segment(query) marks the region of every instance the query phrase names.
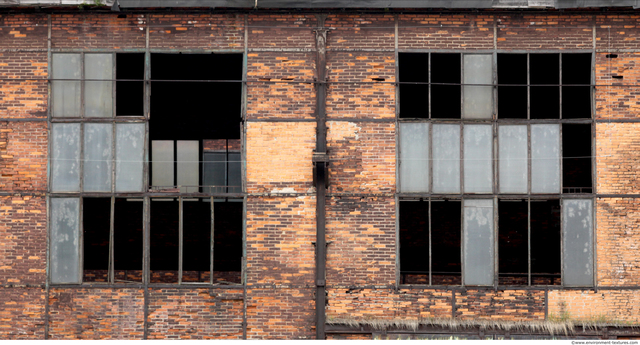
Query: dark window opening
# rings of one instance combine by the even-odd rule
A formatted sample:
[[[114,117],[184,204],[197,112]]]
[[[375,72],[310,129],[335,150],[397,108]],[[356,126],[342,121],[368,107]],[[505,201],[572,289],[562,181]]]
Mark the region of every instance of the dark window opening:
[[[241,120],[241,106],[242,84],[238,81],[242,80],[242,54],[151,54],[152,73],[150,129],[151,167],[150,171],[152,184],[155,189],[171,189],[179,185],[181,192],[194,193],[201,192],[200,186],[204,185],[203,166],[206,141],[219,140],[238,141],[226,146],[239,147]]]
[[[431,58],[431,118],[461,118],[461,54],[450,54],[432,53]],[[445,84],[456,84],[454,85],[436,85],[440,83]]]
[[[592,54],[562,54],[562,116],[564,119],[575,118],[591,118],[591,72]]]
[[[531,275],[532,285],[561,285],[561,266],[560,205],[559,200],[531,200],[530,204],[531,214]]]
[[[526,200],[499,200],[498,205],[499,219],[498,223],[499,235],[498,247],[499,259],[499,285],[528,285],[528,205]]]
[[[527,84],[527,54],[498,54],[497,68],[498,68],[498,95],[499,99],[498,104],[498,118],[508,118],[527,119],[527,103],[528,99]],[[503,86],[505,85],[514,84],[520,86]]]
[[[109,247],[110,237],[110,220],[111,198],[83,198],[83,255],[84,259],[83,266],[83,281],[88,282],[108,282],[109,263],[110,251]]]
[[[558,119],[560,115],[560,58],[559,54],[529,54],[530,64],[530,119]]]
[[[400,118],[429,118],[429,96],[428,77],[428,54],[420,53],[399,53],[399,80],[401,82],[421,82],[426,84],[400,84],[400,100],[399,104],[400,110]]]
[[[401,283],[406,284],[430,284],[429,275],[431,275],[431,285],[461,285],[461,201],[431,201],[431,240],[429,236],[429,203],[424,201],[400,201],[400,253]]]
[[[242,249],[242,227],[243,205],[242,200],[215,199],[213,204],[214,210],[213,216],[211,212],[211,199],[193,199],[185,198],[182,202],[182,250],[180,246],[180,202],[173,199],[156,199],[151,201],[150,240],[150,266],[152,283],[215,283],[241,283]],[[180,253],[182,253],[182,275],[180,278]],[[212,231],[214,235],[214,242],[210,243]],[[214,220],[213,229],[211,225],[212,216]],[[213,268],[211,264],[212,254],[213,256]]]
[[[592,152],[591,141],[592,137],[590,124],[562,124],[562,131],[563,165],[563,193],[592,193],[592,165],[591,152]]]
[[[118,53],[116,56],[116,79],[138,80],[136,81],[116,81],[116,116],[144,116],[144,64],[145,54],[141,53]]]
[[[115,282],[142,282],[143,256],[143,199],[134,199],[116,198],[114,210],[114,276]]]

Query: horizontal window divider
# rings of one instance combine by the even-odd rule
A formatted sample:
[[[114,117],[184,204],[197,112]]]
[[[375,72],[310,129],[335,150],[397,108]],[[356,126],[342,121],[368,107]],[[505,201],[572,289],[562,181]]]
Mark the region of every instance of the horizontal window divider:
[[[556,194],[435,194],[413,193],[396,193],[397,196],[402,199],[424,199],[428,198],[437,199],[453,199],[457,200],[462,199],[488,199],[496,197],[500,199],[575,199],[580,199],[597,197],[597,194],[580,194],[576,193]]]
[[[53,117],[49,120],[53,123],[77,123],[81,122],[86,123],[124,123],[146,123],[148,120],[143,116],[118,116],[114,117],[107,117],[103,118],[91,117]]]
[[[143,192],[137,193],[133,193],[91,192],[85,192],[81,193],[77,192],[51,192],[48,196],[55,197],[62,197],[66,198],[75,197],[108,197],[113,196],[117,198],[139,198],[148,197],[152,198],[157,197],[161,197],[165,198],[169,197],[176,198],[180,197],[187,198],[193,197],[194,198],[233,198],[237,199],[244,198],[244,196],[249,194],[243,193],[170,193],[158,193],[154,192],[144,193]],[[10,194],[14,195],[15,193]]]
[[[489,119],[454,118],[398,118],[397,121],[401,123],[422,123],[445,124],[457,124],[461,123],[476,124],[490,124],[495,123],[503,125],[516,125],[539,124],[558,124],[562,123],[577,124],[590,124],[594,122],[612,122],[607,120],[598,121],[591,118],[559,119],[533,119],[531,120],[523,119],[505,118]],[[616,122],[640,122],[640,118],[636,121],[613,121]]]
[[[45,122],[49,119],[45,118],[0,118],[0,122]]]
[[[80,284],[49,284],[50,288],[67,289],[101,289],[105,288],[122,289],[133,289],[156,288],[192,289],[237,289],[245,287],[241,284],[211,284],[207,283],[199,284],[189,284],[185,283],[179,284],[147,284],[136,282],[138,283],[126,283],[94,283],[86,284],[88,283]]]

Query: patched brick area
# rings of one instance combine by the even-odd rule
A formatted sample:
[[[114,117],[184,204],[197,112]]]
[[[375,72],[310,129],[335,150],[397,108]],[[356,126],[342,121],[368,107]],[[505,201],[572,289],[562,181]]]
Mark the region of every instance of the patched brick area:
[[[494,26],[495,16],[483,14],[478,15],[466,14],[447,15],[443,14],[420,15],[416,14],[404,14],[399,16],[398,21],[399,30],[398,45],[399,50],[430,48],[428,49],[458,49],[462,50],[471,49],[494,49]]]
[[[49,303],[49,339],[141,339],[143,335],[144,314],[143,305],[144,294],[143,290],[130,288],[114,289],[90,289],[72,289],[56,288],[50,290]]]
[[[146,35],[147,17],[143,15],[136,15],[132,14],[121,16],[114,14],[103,15],[93,14],[78,15],[74,14],[53,14],[51,20],[51,43],[53,49],[67,50],[76,49],[94,49],[98,48],[114,50],[127,49],[144,49],[146,44]]]
[[[314,316],[314,297],[315,288],[290,288],[288,289],[249,289],[247,304],[247,339],[313,339],[315,335]]]
[[[0,122],[0,191],[9,191],[18,192],[23,191],[44,193],[47,188],[47,150],[48,143],[47,126],[45,122]]]
[[[502,291],[482,290],[469,290],[465,291],[456,291],[456,317],[463,319],[479,319],[520,320],[524,321],[533,320],[544,320],[545,316],[545,298],[544,291],[540,290],[516,290]]]
[[[598,192],[605,194],[611,193],[630,194],[639,193],[640,189],[640,173],[637,168],[640,166],[640,136],[637,134],[640,129],[640,124],[634,123],[598,123],[596,126],[596,138],[597,142],[596,146],[597,188]]]
[[[609,53],[600,53],[596,55],[596,67],[595,71],[596,75],[596,113],[598,119],[634,119],[640,117],[640,89],[626,87],[627,84],[638,84],[640,80],[640,54],[624,53],[617,54]]]
[[[608,322],[619,322],[636,323],[640,322],[640,313],[637,307],[640,303],[640,290],[601,290],[596,292],[588,290],[576,291],[549,291],[549,309],[548,311],[550,318],[585,320]]]
[[[46,52],[21,53],[8,51],[6,52],[0,51],[0,78],[5,79],[0,85],[0,117],[5,118],[45,118],[47,115],[47,101],[48,89],[46,80],[48,76],[47,67],[47,57]]]

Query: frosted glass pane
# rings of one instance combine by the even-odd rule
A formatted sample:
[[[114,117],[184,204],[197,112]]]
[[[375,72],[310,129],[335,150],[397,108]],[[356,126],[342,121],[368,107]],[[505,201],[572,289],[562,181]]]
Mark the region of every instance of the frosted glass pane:
[[[228,171],[228,187],[229,185],[228,192],[231,193],[238,193],[242,192],[241,175],[241,153],[229,153]]]
[[[151,144],[152,154],[151,153],[152,165],[152,186],[174,186],[174,140],[153,140]]]
[[[531,182],[532,184],[531,189],[533,193],[560,193],[560,125],[554,124],[547,124],[545,125],[531,125]]]
[[[51,198],[51,237],[50,241],[51,265],[51,283],[80,283],[79,264],[79,236],[80,232],[79,223],[79,199],[75,198]]]
[[[588,199],[578,200],[572,200],[564,199],[563,204],[563,277],[565,286],[593,286],[593,244],[592,235],[593,231],[592,200]]]
[[[429,123],[400,123],[400,186],[401,192],[429,192]]]
[[[177,183],[180,187],[180,191],[184,193],[194,193],[199,191],[199,173],[198,169],[199,165],[199,141],[177,141]]]
[[[145,124],[124,124],[120,123],[116,125],[116,192],[128,192],[126,191],[137,192],[142,191],[143,187],[143,169],[145,128]]]
[[[464,200],[464,220],[463,224],[464,240],[464,285],[493,285],[494,275],[494,242],[493,219],[493,200]]]
[[[85,81],[84,86],[85,112],[85,116],[90,117],[112,117],[113,97],[113,81]],[[85,79],[113,79],[113,67],[112,54],[85,54]]]
[[[207,188],[205,192],[216,193],[226,192],[226,188],[221,188],[226,185],[226,153],[219,153],[204,153],[204,171],[203,182],[205,186],[214,186],[216,187]]]
[[[80,124],[61,124],[57,123],[52,125],[52,191],[57,192],[77,192],[80,188]]]
[[[433,193],[460,193],[460,125],[433,125]]]
[[[54,80],[52,83],[52,116],[57,117],[80,117],[81,81],[81,54],[52,54],[52,76]],[[58,81],[54,79],[76,79],[79,81],[63,80]]]
[[[527,193],[528,189],[527,180],[528,169],[527,168],[527,126],[499,126],[499,189],[501,193]]]
[[[464,125],[464,190],[468,193],[492,193],[492,140],[493,138],[491,125]]]
[[[493,67],[492,55],[488,54],[481,55],[475,54],[464,54],[464,76],[463,80],[465,85],[463,89],[464,98],[463,107],[463,118],[492,118],[493,110],[493,86],[471,86],[465,84],[473,84],[488,85],[492,84],[493,80],[492,65]]]
[[[111,191],[112,172],[112,124],[94,124],[86,123],[84,133],[84,190],[91,192],[107,192]]]

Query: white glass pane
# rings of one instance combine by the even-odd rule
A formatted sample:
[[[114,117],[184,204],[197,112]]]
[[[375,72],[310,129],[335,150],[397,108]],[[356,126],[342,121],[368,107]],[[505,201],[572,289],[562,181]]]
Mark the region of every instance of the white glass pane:
[[[494,275],[494,242],[493,219],[493,200],[464,200],[464,220],[463,224],[464,242],[464,285],[493,285]]]
[[[203,182],[205,186],[213,186],[206,189],[206,192],[215,193],[221,193],[226,192],[226,187],[225,189],[227,178],[226,153],[222,152],[208,152],[204,154],[204,171]]]
[[[463,91],[464,95],[463,110],[463,118],[483,118],[488,119],[492,118],[493,110],[493,88],[491,85],[493,81],[492,65],[493,67],[492,55],[488,54],[478,55],[480,54],[464,54],[464,86]],[[479,84],[485,86],[473,86],[468,84]]]
[[[460,193],[460,125],[433,125],[433,193]]]
[[[241,175],[241,153],[229,153],[228,170],[229,168],[228,177],[228,187],[229,185],[228,192],[231,193],[238,193],[242,192]]]
[[[572,200],[566,199],[563,202],[563,278],[565,286],[593,286],[593,241],[592,237],[593,229],[593,205],[591,199]]]
[[[528,172],[527,167],[527,126],[523,125],[513,126],[499,126],[499,189],[501,193],[527,193],[528,190],[527,179]]]
[[[52,84],[52,116],[57,117],[80,117],[81,81],[81,54],[52,54],[52,75],[53,79]],[[79,81],[67,80],[55,80],[56,79],[75,79]]]
[[[199,173],[198,169],[199,165],[199,141],[177,141],[177,183],[180,187],[181,192],[186,193],[194,193],[199,191]]]
[[[491,125],[464,125],[464,190],[468,193],[491,193],[493,181],[492,178],[493,174],[492,167],[492,146],[493,138]]]
[[[162,186],[166,187],[170,186],[174,186],[174,140],[153,140],[151,144],[152,153],[151,157],[152,161],[152,185],[155,187]]]
[[[429,123],[400,123],[400,186],[402,192],[429,192]]]
[[[128,124],[120,123],[116,125],[116,192],[138,192],[143,190],[143,169],[145,128],[145,124]]]
[[[560,193],[560,125],[554,124],[546,124],[544,125],[531,125],[531,182],[532,184],[531,189],[533,193]]]
[[[84,86],[85,116],[90,117],[112,117],[113,97],[113,81],[85,81]],[[112,54],[85,54],[85,79],[104,79],[106,80],[113,79],[113,65]]]
[[[112,124],[96,124],[86,123],[84,131],[84,190],[91,192],[107,192],[111,191],[112,166]]]
[[[52,142],[51,146],[52,154],[52,174],[51,187],[53,192],[77,192],[80,188],[80,124],[66,124],[56,123],[52,125]]]
[[[79,264],[79,236],[80,232],[79,223],[79,199],[75,198],[51,198],[51,237],[50,241],[51,271],[51,283],[80,283]]]

